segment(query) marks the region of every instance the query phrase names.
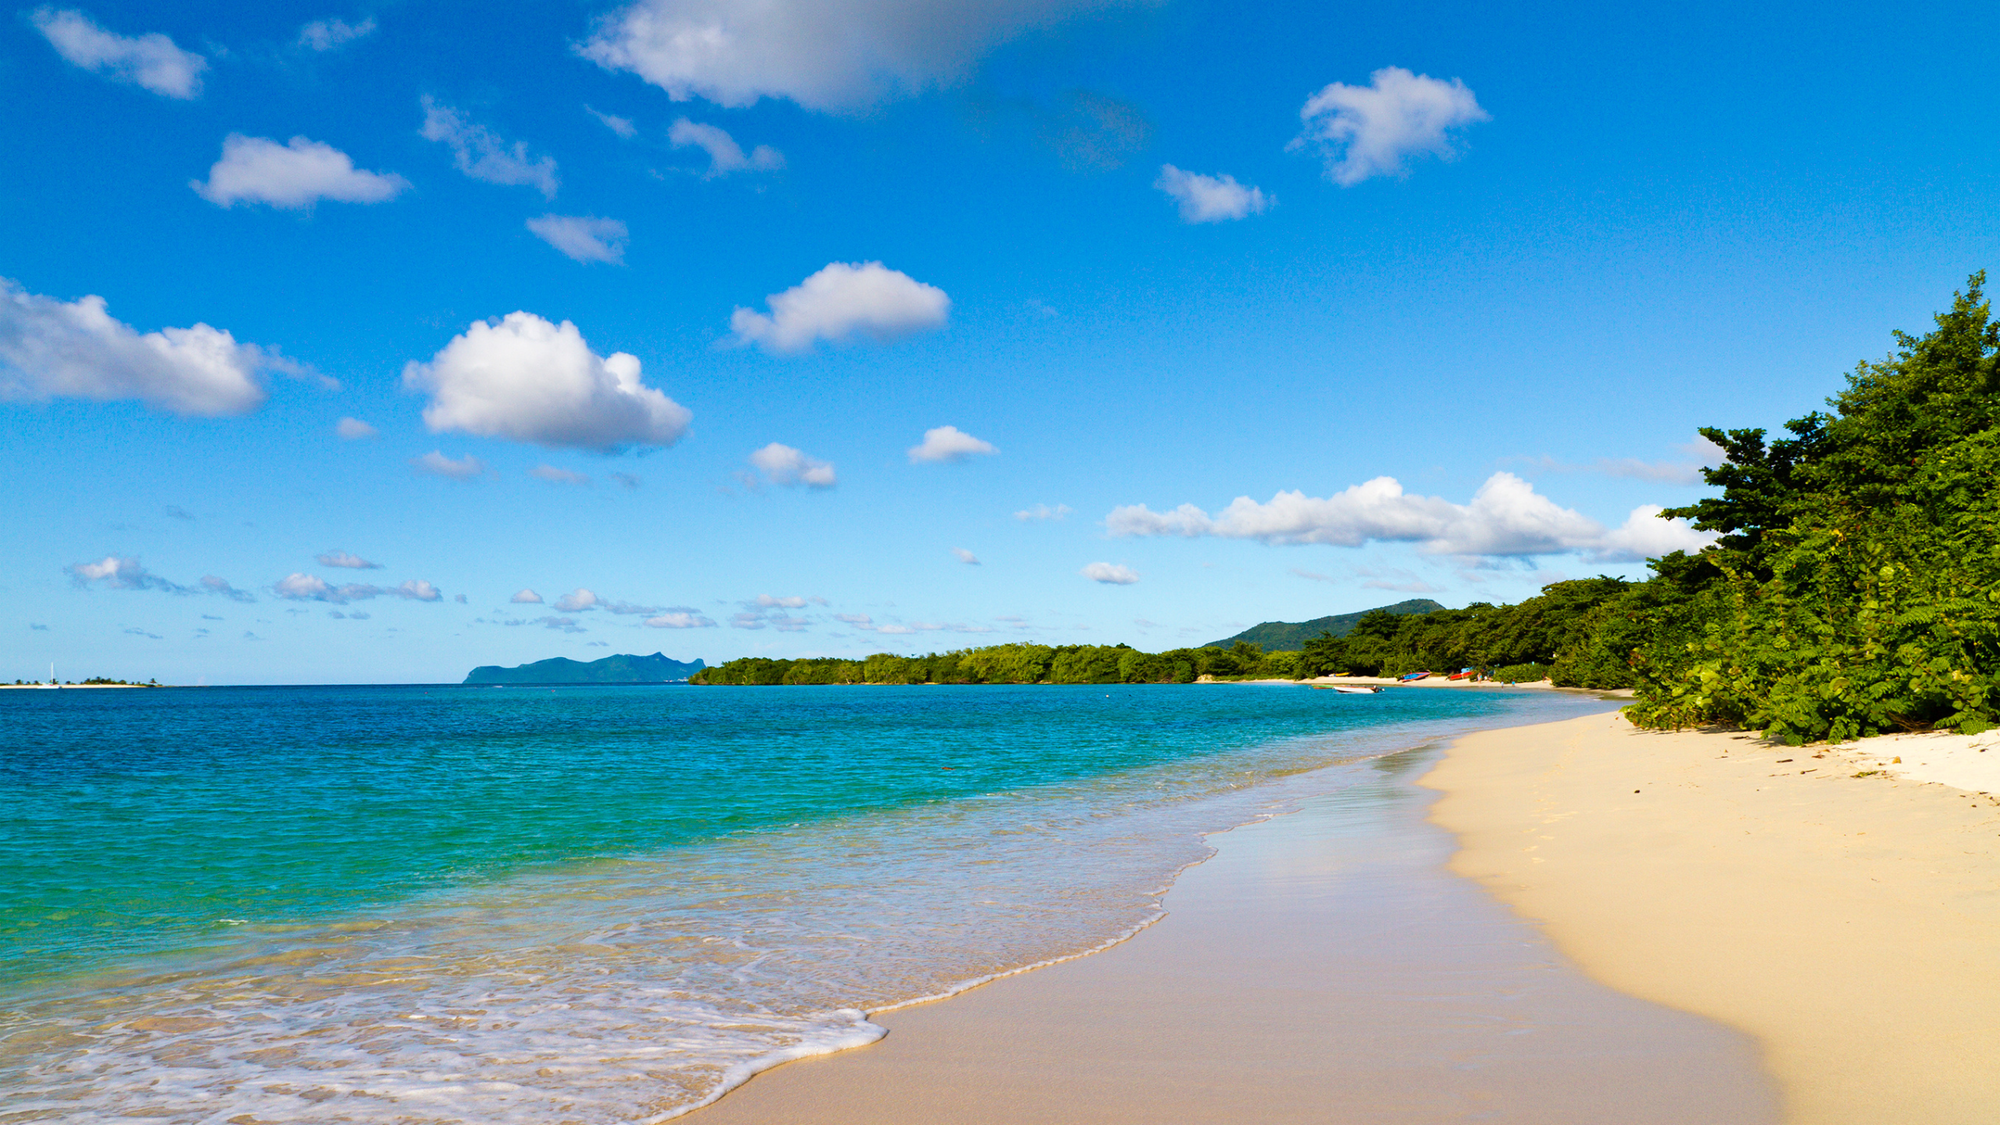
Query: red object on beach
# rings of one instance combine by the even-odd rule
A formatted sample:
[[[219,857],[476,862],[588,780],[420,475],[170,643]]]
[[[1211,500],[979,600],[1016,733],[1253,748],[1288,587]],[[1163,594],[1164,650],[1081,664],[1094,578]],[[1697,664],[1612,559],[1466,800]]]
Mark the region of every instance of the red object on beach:
[[[1467,678],[1475,674],[1469,670],[1458,673],[1452,674],[1448,676],[1448,680],[1456,681]]]

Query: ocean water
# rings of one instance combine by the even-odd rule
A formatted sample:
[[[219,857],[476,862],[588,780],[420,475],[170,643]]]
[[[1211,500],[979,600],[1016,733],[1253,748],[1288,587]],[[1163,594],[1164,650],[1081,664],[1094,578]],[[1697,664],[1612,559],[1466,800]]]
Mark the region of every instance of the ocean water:
[[[1355,697],[1282,685],[775,689],[359,687],[0,692],[0,1111],[0,1122],[619,1122],[664,1120],[702,1105],[769,1064],[879,1038],[867,1015],[1116,942],[1154,919],[1173,875],[1208,854],[1202,834],[1241,825],[1350,782],[1351,764],[1475,728],[1565,717],[1606,706],[1574,695],[1407,690]]]

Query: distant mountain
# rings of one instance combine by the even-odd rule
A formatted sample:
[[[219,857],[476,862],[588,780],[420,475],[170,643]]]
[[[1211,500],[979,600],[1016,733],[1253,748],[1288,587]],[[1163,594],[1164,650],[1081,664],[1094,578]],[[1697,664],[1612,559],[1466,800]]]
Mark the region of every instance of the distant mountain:
[[[650,655],[613,655],[589,663],[558,657],[509,668],[494,666],[478,666],[463,680],[466,685],[495,684],[619,684],[681,682],[705,667],[703,660],[680,662],[657,653]]]
[[[1258,644],[1267,652],[1302,650],[1305,642],[1327,632],[1338,638],[1347,635],[1361,618],[1375,609],[1330,616],[1299,623],[1265,622],[1231,637],[1201,646],[1227,648],[1240,640]],[[1378,608],[1383,611],[1399,615],[1424,614],[1445,609],[1444,605],[1429,599],[1413,599]]]

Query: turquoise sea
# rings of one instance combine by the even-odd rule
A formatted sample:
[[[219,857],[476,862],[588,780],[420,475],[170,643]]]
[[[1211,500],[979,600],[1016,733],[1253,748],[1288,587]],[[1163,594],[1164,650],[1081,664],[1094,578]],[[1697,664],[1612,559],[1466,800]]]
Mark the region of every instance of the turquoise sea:
[[[1570,695],[1406,689],[1358,697],[1279,684],[1097,687],[726,688],[308,687],[0,692],[0,1118],[0,1122],[613,1122],[661,1120],[703,1103],[773,1062],[872,1041],[881,1032],[865,1015],[1117,941],[1158,916],[1160,895],[1178,871],[1208,854],[1202,836],[1282,811],[1302,797],[1343,787],[1352,764],[1473,728],[1565,718],[1607,705]]]

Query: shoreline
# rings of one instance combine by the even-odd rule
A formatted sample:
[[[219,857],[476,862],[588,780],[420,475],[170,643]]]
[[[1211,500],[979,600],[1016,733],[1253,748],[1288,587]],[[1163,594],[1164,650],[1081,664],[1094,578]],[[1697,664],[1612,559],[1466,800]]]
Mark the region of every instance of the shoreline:
[[[1877,1125],[1888,1120],[1971,1125],[1992,1120],[2000,1095],[2000,858],[2000,801],[1981,791],[2000,771],[1989,736],[1893,736],[1834,746],[1783,747],[1746,732],[1642,732],[1614,714],[1462,737],[1422,783],[1442,793],[1431,814],[1461,845],[1451,864],[1541,928],[1583,971],[1625,993],[1721,1021],[1756,1038],[1784,1094],[1786,1121],[1798,1125]]]
[[[1451,1120],[1648,1125],[1775,1122],[1775,1099],[1749,1039],[1715,1023],[1614,992],[1567,965],[1541,935],[1474,884],[1446,870],[1454,841],[1425,818],[1433,797],[1415,783],[1438,755],[1435,745],[1337,768],[1352,772],[1294,811],[1210,835],[1213,857],[1184,869],[1165,897],[1165,915],[1109,947],[932,1001],[869,1014],[889,1034],[866,1048],[799,1060],[767,1071],[687,1118],[705,1125],[871,1121],[913,1123],[1211,1121],[1430,1123]]]

